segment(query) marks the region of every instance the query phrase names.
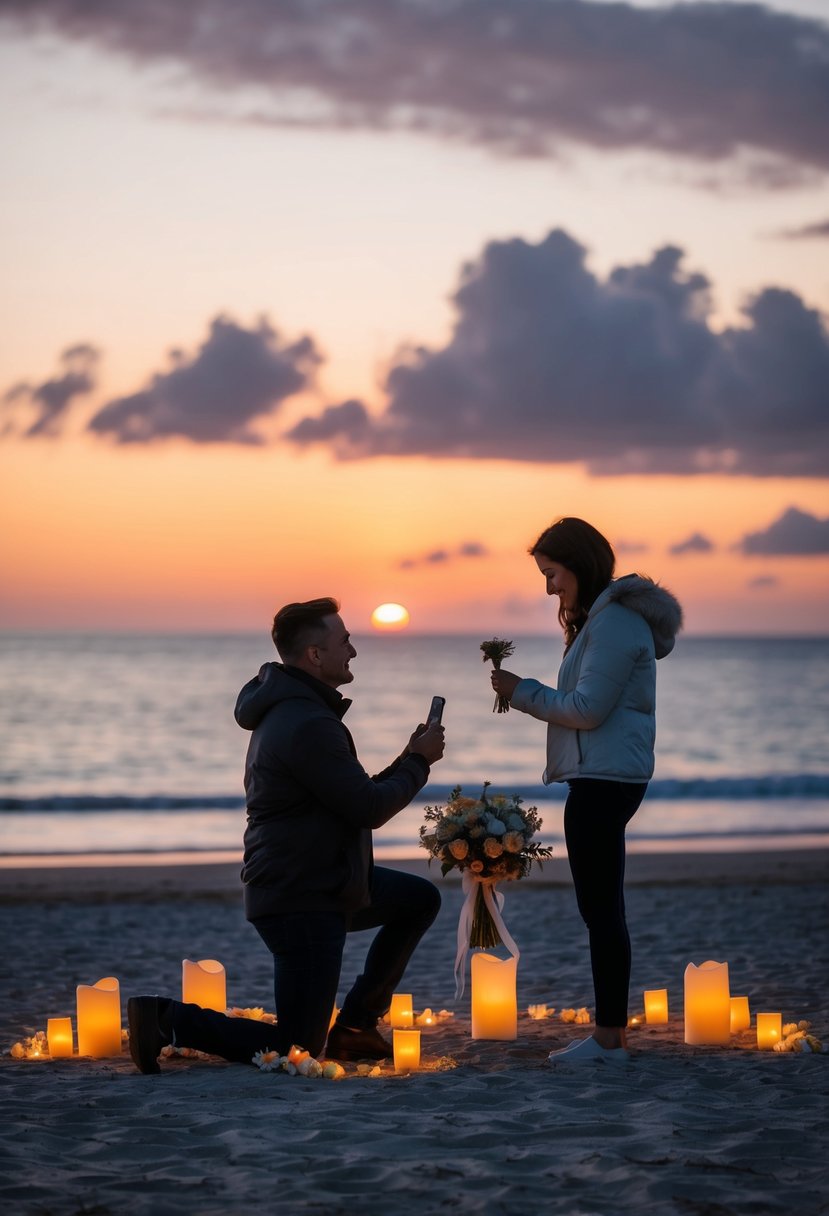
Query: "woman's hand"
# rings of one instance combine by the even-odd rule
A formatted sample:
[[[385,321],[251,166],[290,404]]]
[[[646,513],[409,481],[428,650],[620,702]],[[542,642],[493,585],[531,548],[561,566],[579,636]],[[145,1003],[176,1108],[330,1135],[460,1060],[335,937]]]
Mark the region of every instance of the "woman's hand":
[[[510,700],[518,684],[522,678],[508,671],[502,669],[491,671],[491,683],[494,690],[498,695],[503,696]]]

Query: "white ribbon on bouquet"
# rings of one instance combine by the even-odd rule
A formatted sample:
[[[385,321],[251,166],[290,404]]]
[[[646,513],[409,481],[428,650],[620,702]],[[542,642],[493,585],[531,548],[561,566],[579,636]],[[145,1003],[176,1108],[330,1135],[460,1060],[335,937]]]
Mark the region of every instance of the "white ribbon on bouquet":
[[[491,916],[503,944],[516,961],[520,958],[519,948],[507,929],[500,912],[504,902],[504,896],[495,890],[495,882],[491,879],[482,879],[465,868],[462,879],[462,889],[465,895],[465,900],[460,911],[457,936],[457,950],[455,966],[456,1000],[464,994],[466,962],[470,947],[470,936],[478,888],[482,886],[484,902]]]

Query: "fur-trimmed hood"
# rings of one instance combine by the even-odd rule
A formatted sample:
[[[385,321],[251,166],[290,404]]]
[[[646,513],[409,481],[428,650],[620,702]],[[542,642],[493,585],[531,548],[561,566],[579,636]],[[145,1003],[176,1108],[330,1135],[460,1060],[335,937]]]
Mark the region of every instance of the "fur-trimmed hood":
[[[661,659],[673,650],[677,633],[681,630],[683,623],[682,608],[673,594],[646,576],[631,574],[613,581],[599,597],[591,608],[589,616],[593,617],[608,603],[617,603],[639,614],[648,624],[653,634],[656,658]]]

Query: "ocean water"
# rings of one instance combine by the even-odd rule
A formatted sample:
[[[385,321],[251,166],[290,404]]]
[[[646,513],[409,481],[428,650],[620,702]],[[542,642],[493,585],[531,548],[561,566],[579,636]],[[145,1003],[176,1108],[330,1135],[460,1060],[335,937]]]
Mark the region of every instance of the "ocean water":
[[[239,850],[244,824],[242,778],[248,735],[234,724],[233,709],[238,688],[275,654],[267,635],[0,634],[0,851],[1,855]],[[673,654],[659,663],[656,771],[645,802],[628,830],[632,849],[780,847],[829,839],[829,639],[682,638]],[[516,712],[496,715],[479,636],[376,635],[356,638],[355,680],[346,691],[354,700],[347,719],[366,769],[379,772],[402,748],[436,691],[446,696],[447,749],[419,800],[376,834],[377,855],[423,855],[417,841],[424,805],[442,800],[454,784],[473,794],[489,779],[495,791],[519,794],[543,813],[545,841],[560,845],[564,785],[542,786],[545,725]],[[518,638],[509,669],[554,682],[561,656],[561,642],[553,636]]]

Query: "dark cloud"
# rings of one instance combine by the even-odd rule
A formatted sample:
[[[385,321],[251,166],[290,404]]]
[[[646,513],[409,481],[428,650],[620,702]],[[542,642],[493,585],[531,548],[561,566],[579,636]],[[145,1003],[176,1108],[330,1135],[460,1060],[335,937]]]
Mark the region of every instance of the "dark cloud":
[[[418,557],[409,557],[402,559],[399,563],[399,569],[410,569],[425,565],[441,565],[461,559],[482,557],[487,555],[489,551],[486,546],[479,542],[466,542],[453,549],[439,549]]]
[[[670,546],[669,550],[670,554],[677,556],[688,554],[698,554],[711,552],[715,547],[711,540],[699,532],[694,532],[689,537],[682,541]]]
[[[148,5],[129,0],[3,0],[0,11],[24,28],[45,30],[126,55],[137,63],[181,63],[200,84],[223,91],[255,86],[270,99],[251,107],[252,122],[404,128],[456,137],[522,155],[544,154],[571,140],[603,149],[643,148],[719,161],[745,148],[829,168],[829,27],[821,21],[785,14],[757,4],[688,3],[646,8],[624,3],[586,3],[581,0],[419,0],[340,0],[335,4],[309,0],[235,0],[234,4],[188,0]]]
[[[790,556],[813,556],[829,554],[829,518],[822,519],[790,506],[781,517],[764,530],[745,535],[736,547],[747,555]]]
[[[264,442],[252,425],[273,415],[284,400],[310,386],[320,356],[311,338],[305,337],[290,345],[283,345],[277,332],[265,321],[248,330],[226,317],[218,317],[211,322],[208,337],[191,359],[178,350],[170,353],[172,369],[154,375],[148,386],[139,392],[108,402],[89,422],[90,431],[112,437],[120,443],[145,443],[177,435],[195,442],[227,442],[253,444]]]
[[[650,546],[643,542],[621,539],[613,543],[613,547],[617,555],[631,555],[649,551]]]
[[[79,397],[91,393],[96,385],[95,374],[100,351],[88,344],[82,343],[68,348],[59,356],[63,371],[61,375],[38,384],[20,383],[8,391],[3,398],[4,411],[7,416],[6,434],[22,428],[22,434],[29,438],[58,435],[72,403]],[[33,421],[29,422],[33,410],[36,415]],[[25,416],[26,424],[20,422]]]
[[[772,588],[778,586],[780,581],[777,577],[770,575],[760,575],[748,581],[747,586],[752,589],[762,590]]]
[[[710,325],[709,283],[701,274],[684,272],[682,251],[670,246],[657,251],[647,263],[616,267],[604,281],[587,269],[584,248],[559,229],[534,246],[520,239],[489,243],[479,261],[464,268],[454,300],[458,318],[450,342],[442,349],[412,348],[402,352],[387,378],[386,412],[373,418],[359,401],[329,407],[320,419],[304,419],[285,436],[301,446],[324,438],[340,460],[390,454],[585,463],[593,473],[728,473],[824,476],[829,460],[829,334],[821,317],[792,292],[767,287],[746,305],[744,325],[717,333]]]
[[[797,227],[783,230],[776,235],[787,240],[818,239],[825,239],[829,238],[829,219],[804,225]]]

